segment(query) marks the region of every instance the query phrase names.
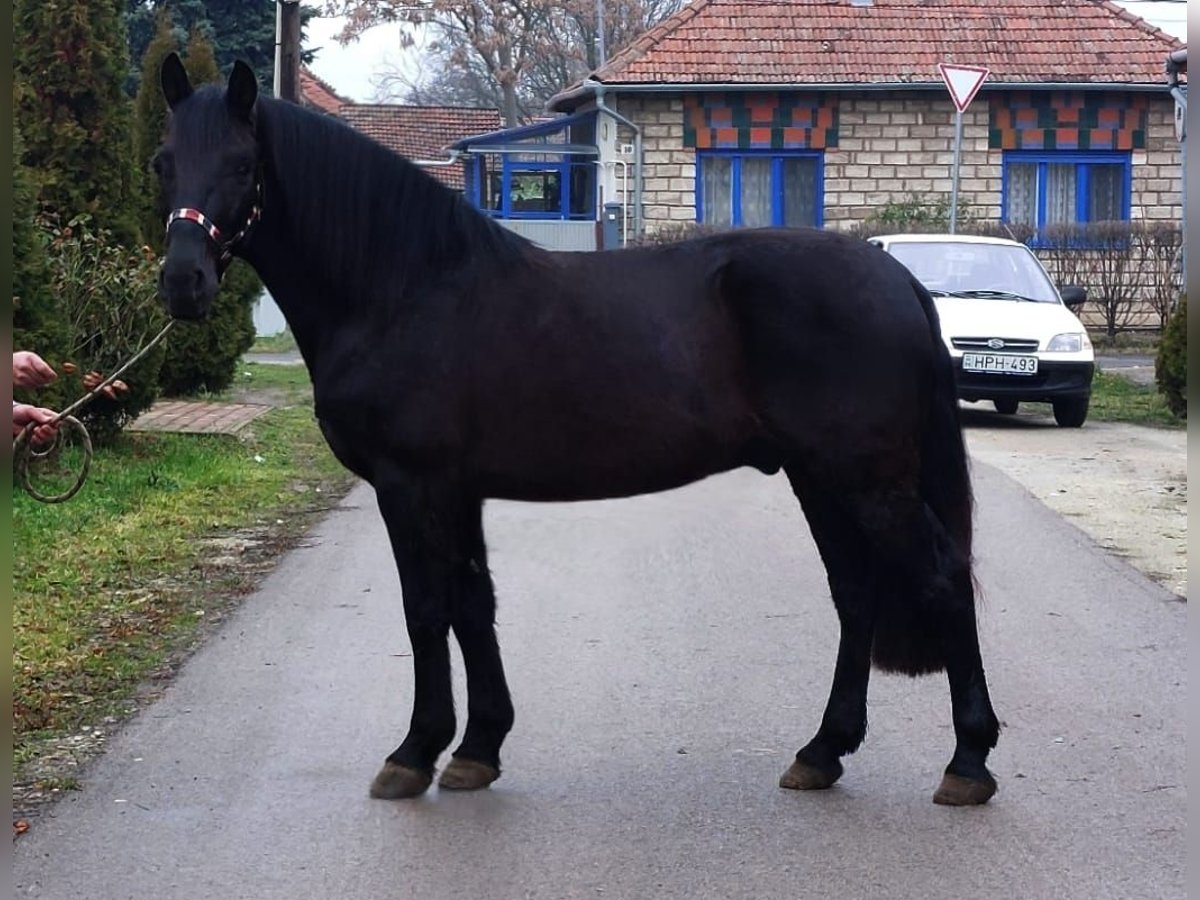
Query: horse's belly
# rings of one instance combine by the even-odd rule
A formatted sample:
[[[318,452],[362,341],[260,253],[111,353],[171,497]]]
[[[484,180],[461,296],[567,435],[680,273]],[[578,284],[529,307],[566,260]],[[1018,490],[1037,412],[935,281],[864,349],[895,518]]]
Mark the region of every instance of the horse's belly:
[[[599,499],[650,493],[674,488],[744,464],[757,465],[752,448],[762,443],[751,421],[709,423],[707,427],[670,428],[666,418],[609,430],[558,429],[551,424],[529,434],[533,439],[492,445],[475,466],[484,495],[503,499],[557,501]]]

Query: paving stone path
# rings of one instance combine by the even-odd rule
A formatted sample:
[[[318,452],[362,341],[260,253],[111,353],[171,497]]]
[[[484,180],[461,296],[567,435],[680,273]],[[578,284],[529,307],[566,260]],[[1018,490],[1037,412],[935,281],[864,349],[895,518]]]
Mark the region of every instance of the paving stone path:
[[[268,405],[176,400],[158,401],[128,427],[133,431],[148,431],[205,434],[233,434],[272,408]]]

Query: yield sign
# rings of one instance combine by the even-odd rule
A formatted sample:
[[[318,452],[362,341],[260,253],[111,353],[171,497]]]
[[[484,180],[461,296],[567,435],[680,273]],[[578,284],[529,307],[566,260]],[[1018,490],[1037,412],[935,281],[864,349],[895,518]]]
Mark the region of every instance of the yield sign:
[[[948,89],[954,103],[959,112],[964,112],[991,71],[985,67],[944,64],[938,63],[938,70]]]

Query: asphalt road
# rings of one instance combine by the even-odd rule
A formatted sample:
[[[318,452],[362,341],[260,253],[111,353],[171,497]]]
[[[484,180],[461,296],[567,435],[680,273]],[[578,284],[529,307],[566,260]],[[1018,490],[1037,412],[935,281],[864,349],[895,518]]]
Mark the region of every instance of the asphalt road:
[[[410,669],[396,578],[372,496],[359,488],[292,554],[193,660],[161,699],[131,722],[83,774],[85,787],[50,810],[15,847],[16,895],[66,899],[283,898],[840,898],[1172,898],[1185,896],[1185,605],[1091,542],[994,469],[976,466],[982,640],[995,703],[1006,726],[992,761],[1001,791],[986,808],[947,809],[929,802],[953,744],[945,680],[875,676],[870,697],[871,731],[840,784],[829,792],[802,794],[777,789],[775,780],[817,724],[831,676],[837,628],[816,553],[784,480],[743,470],[671,493],[621,501],[555,506],[493,503],[488,512],[500,627],[518,713],[501,780],[488,791],[395,802],[369,800],[368,782],[407,724]]]

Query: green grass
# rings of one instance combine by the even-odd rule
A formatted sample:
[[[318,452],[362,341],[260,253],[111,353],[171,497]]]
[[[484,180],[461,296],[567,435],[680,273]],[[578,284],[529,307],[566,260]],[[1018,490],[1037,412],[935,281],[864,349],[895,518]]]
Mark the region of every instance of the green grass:
[[[202,628],[249,589],[280,546],[286,546],[351,483],[324,444],[313,418],[307,374],[302,367],[244,366],[232,394],[243,394],[248,384],[269,394],[279,406],[234,436],[125,433],[113,447],[97,448],[87,483],[71,501],[55,505],[39,504],[17,487],[13,493],[14,554],[13,669],[14,752],[18,766],[33,759],[44,742],[126,710],[142,681],[176,660]],[[61,468],[74,473],[79,461],[67,451]]]
[[[1111,338],[1103,331],[1091,330],[1088,335],[1097,352],[1109,354],[1138,354],[1155,355],[1162,335],[1157,331],[1121,332]]]
[[[298,349],[290,328],[276,335],[257,336],[250,352],[269,353],[281,353],[288,352]]]
[[[1123,376],[1097,371],[1093,383],[1089,414],[1089,420],[1098,421],[1123,422],[1149,426],[1181,428],[1186,427],[1186,421],[1178,418],[1171,413],[1154,385],[1138,385]]]

